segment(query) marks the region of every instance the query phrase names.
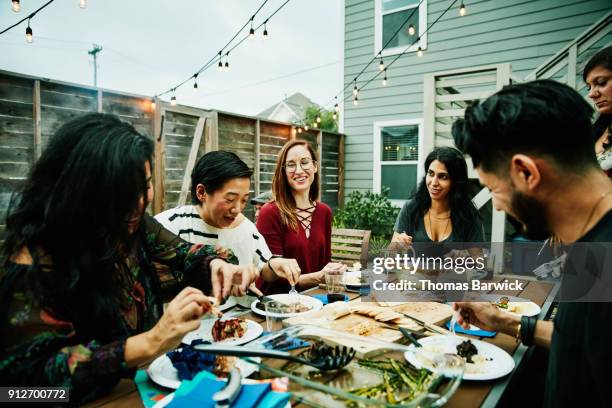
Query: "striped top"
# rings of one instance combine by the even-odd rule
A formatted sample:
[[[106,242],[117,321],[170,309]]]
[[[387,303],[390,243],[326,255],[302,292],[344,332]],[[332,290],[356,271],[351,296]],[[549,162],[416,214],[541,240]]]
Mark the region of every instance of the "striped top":
[[[238,259],[240,265],[255,264],[260,271],[272,255],[264,239],[250,220],[244,217],[242,222],[235,228],[216,228],[206,223],[201,217],[194,205],[186,205],[167,210],[156,215],[155,219],[166,228],[186,241],[196,244],[218,245],[232,250]]]

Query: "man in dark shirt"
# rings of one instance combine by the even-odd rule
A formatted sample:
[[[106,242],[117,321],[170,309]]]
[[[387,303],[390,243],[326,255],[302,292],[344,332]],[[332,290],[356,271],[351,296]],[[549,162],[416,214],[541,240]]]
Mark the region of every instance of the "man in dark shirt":
[[[539,240],[553,234],[565,244],[571,244],[562,279],[560,304],[554,323],[511,315],[488,303],[455,302],[454,308],[460,311],[459,323],[467,327],[471,323],[483,328],[495,330],[514,336],[528,345],[534,344],[550,348],[544,404],[548,406],[610,406],[607,396],[607,375],[612,359],[612,302],[612,291],[606,289],[610,276],[610,244],[612,240],[612,183],[598,167],[590,135],[592,109],[578,93],[562,84],[547,79],[528,83],[506,87],[491,97],[466,109],[465,117],[453,124],[453,137],[458,148],[471,157],[481,182],[491,190],[494,206],[521,221],[528,236]]]

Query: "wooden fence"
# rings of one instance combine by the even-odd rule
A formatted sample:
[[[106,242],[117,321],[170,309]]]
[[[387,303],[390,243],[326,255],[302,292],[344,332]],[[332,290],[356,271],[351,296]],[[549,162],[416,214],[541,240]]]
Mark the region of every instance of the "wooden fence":
[[[230,113],[169,104],[146,96],[129,94],[13,73],[0,70],[0,234],[4,232],[4,220],[11,196],[27,176],[32,164],[45,147],[50,136],[66,121],[89,112],[101,112],[115,114],[155,140],[154,179],[156,195],[151,212],[157,213],[180,203],[190,203],[189,186],[191,170],[197,158],[209,151],[221,149],[235,152],[254,172],[252,180],[252,195],[271,189],[271,182],[277,156],[284,143],[293,138],[308,140],[319,154],[321,166],[322,194],[320,198],[334,209],[342,205],[343,187],[344,135],[313,129],[297,134],[291,124],[272,121]],[[252,214],[251,208],[246,209],[247,216]]]

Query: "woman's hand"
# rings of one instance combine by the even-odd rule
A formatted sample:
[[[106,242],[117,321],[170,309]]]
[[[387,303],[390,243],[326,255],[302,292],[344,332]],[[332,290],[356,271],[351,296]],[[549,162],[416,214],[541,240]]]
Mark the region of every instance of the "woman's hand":
[[[188,333],[199,328],[201,317],[212,310],[212,306],[208,298],[198,289],[191,287],[186,287],[168,304],[162,316],[155,326],[148,333],[151,342],[160,354],[176,348],[180,344],[183,337]]]
[[[238,296],[244,295],[249,285],[256,280],[259,275],[256,267],[252,264],[241,266],[229,264],[220,259],[215,259],[210,262],[211,276],[213,295],[221,304],[226,297],[233,291]]]
[[[388,249],[392,251],[396,251],[412,247],[413,237],[408,235],[404,232],[400,233],[394,232],[392,238],[391,242]]]
[[[291,285],[297,284],[300,278],[301,270],[296,260],[295,259],[277,258],[273,258],[269,260],[269,264],[275,274],[279,277],[287,279]]]

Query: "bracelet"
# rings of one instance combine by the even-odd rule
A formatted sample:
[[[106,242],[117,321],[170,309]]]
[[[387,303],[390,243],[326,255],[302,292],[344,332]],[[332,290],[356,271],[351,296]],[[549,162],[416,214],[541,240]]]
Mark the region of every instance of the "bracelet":
[[[522,325],[520,321],[519,323],[516,331],[514,338],[515,336],[516,343],[518,343],[519,342],[521,338],[520,333],[521,335],[521,329]]]
[[[527,346],[531,346],[533,343],[534,334],[537,321],[537,317],[535,316],[530,317],[522,316],[521,321],[521,325],[520,335],[522,343]]]

